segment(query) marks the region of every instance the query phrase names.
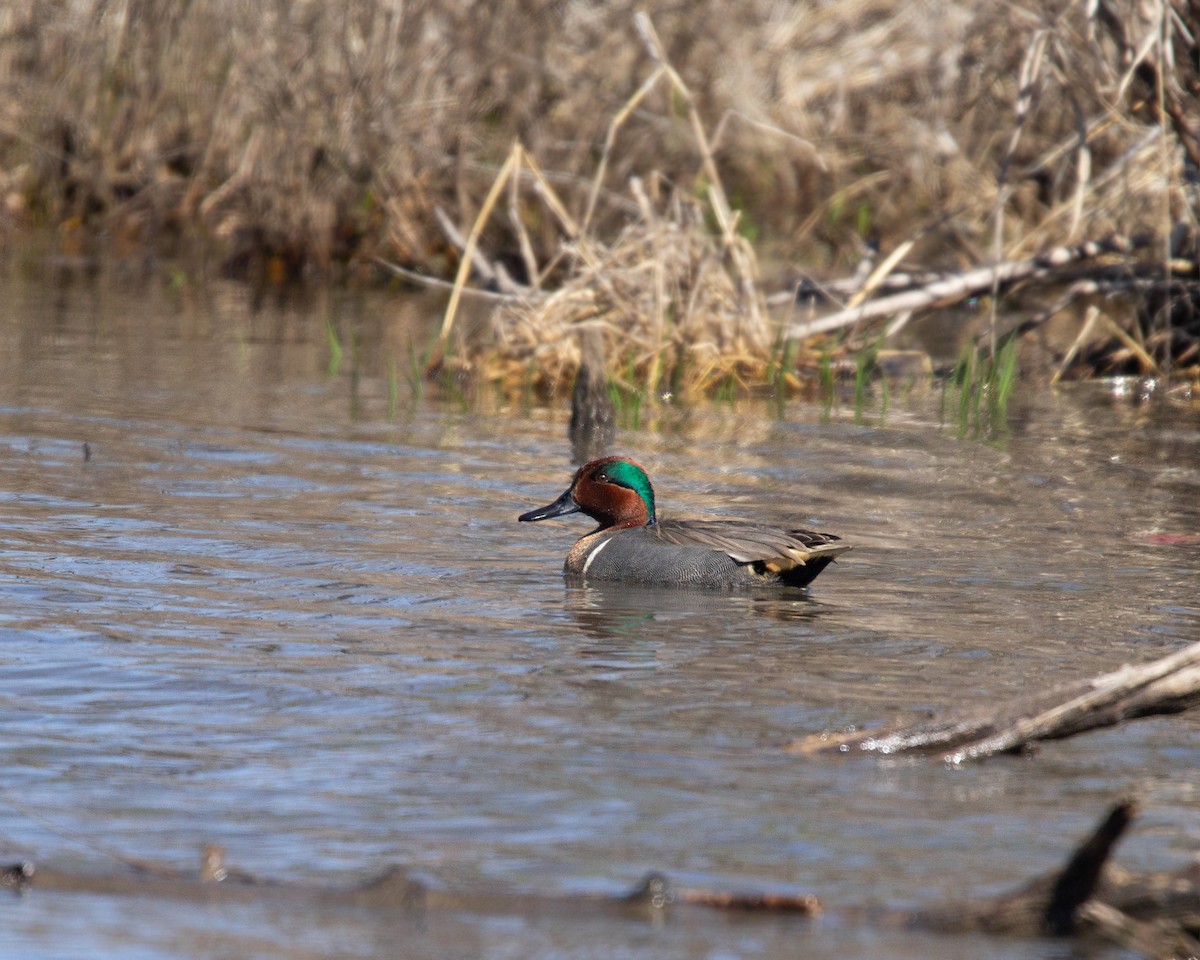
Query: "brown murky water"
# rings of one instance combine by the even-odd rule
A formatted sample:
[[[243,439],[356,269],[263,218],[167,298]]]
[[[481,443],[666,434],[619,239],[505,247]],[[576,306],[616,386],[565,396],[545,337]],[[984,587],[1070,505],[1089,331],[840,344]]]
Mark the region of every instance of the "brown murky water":
[[[622,430],[618,446],[650,466],[664,511],[752,516],[840,532],[858,548],[818,580],[809,599],[566,588],[559,564],[585,520],[518,527],[515,515],[560,493],[569,475],[566,413],[412,394],[405,370],[436,305],[381,296],[253,306],[236,287],[193,291],[11,274],[3,278],[0,352],[0,854],[98,870],[113,865],[103,847],[187,868],[204,841],[225,844],[232,864],[261,876],[350,884],[402,863],[436,884],[555,891],[620,891],[654,868],[687,885],[815,892],[831,906],[933,904],[945,897],[996,892],[1056,864],[1117,796],[1136,791],[1146,810],[1119,859],[1133,868],[1176,868],[1200,846],[1200,723],[1194,718],[1148,721],[961,770],[918,761],[811,762],[781,754],[781,741],[834,724],[867,723],[1006,695],[1156,657],[1200,638],[1200,413],[1194,408],[1114,400],[1110,387],[1076,387],[1017,401],[1007,441],[983,445],[940,428],[937,395],[912,395],[856,425],[852,409],[751,403],[662,412],[649,428]],[[449,915],[413,922],[367,914],[152,902],[34,892],[0,898],[5,954],[24,958],[305,957],[1065,957],[1063,945],[887,933],[842,922],[755,918],[682,925]],[[331,373],[331,331],[345,351]]]

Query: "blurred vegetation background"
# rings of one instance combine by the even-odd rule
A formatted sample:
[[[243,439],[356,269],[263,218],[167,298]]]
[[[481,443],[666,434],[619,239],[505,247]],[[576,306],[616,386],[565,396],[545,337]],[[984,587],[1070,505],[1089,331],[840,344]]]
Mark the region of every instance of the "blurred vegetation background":
[[[835,3],[765,0],[670,2],[567,0],[264,0],[29,0],[0,7],[0,243],[12,246],[40,231],[63,253],[149,253],[171,257],[199,246],[235,275],[276,280],[376,276],[376,257],[443,278],[453,275],[461,252],[444,223],[468,230],[518,142],[573,217],[582,217],[595,181],[599,200],[587,226],[595,237],[612,239],[649,210],[671,220],[665,197],[703,199],[712,179],[687,109],[689,92],[742,238],[752,244],[766,280],[783,285],[801,275],[846,276],[869,250],[905,248],[910,261],[939,269],[1003,261],[1090,239],[1134,236],[1156,262],[1195,253],[1197,173],[1200,168],[1200,64],[1196,37],[1200,0],[1029,0],[1022,2],[855,0]],[[564,221],[537,204],[510,202],[485,223],[480,245],[500,264],[552,264],[561,254]],[[644,9],[683,85],[662,84],[633,100],[657,65],[634,25]]]
[[[468,224],[515,138],[536,158],[566,202],[582,209],[608,124],[653,68],[632,27],[635,8],[645,8],[706,123],[726,188],[751,238],[815,269],[854,264],[865,240],[893,243],[920,230],[946,255],[975,260],[988,248],[998,205],[1007,212],[1005,242],[1030,248],[1111,232],[1159,231],[1177,218],[1185,153],[1158,88],[1164,68],[1195,84],[1195,48],[1163,46],[1198,21],[1195,3],[1070,2],[984,3],[961,0],[738,3],[736,17],[723,0],[651,3],[529,0],[411,2],[286,0],[32,0],[0,9],[0,187],[5,235],[38,225],[60,229],[66,241],[169,250],[186,234],[218,243],[229,258],[275,256],[291,274],[340,268],[365,252],[430,268],[448,253],[432,211],[439,204]],[[682,111],[665,90],[647,99],[619,132],[605,184],[614,190],[596,227],[616,229],[630,213],[620,186],[635,174],[693,188],[700,170]],[[1198,131],[1194,85],[1190,104],[1192,132]],[[553,242],[530,222],[533,241]]]

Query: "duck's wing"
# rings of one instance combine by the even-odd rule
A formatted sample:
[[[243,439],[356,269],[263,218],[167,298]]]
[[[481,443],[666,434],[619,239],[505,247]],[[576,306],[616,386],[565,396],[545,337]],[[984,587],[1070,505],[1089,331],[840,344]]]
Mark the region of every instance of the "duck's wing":
[[[748,521],[726,520],[675,520],[665,519],[656,524],[658,538],[664,542],[680,546],[702,547],[723,552],[739,563],[760,563],[770,570],[781,572],[802,565],[815,558],[823,558],[826,562],[852,548],[835,535],[804,530],[786,530],[762,526]]]

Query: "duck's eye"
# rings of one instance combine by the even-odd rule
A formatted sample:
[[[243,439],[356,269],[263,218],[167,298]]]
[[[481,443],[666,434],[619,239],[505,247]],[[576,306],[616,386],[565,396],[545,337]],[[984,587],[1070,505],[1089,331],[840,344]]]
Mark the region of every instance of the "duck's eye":
[[[595,478],[597,482],[609,482],[609,477],[607,473],[603,472],[599,474]]]

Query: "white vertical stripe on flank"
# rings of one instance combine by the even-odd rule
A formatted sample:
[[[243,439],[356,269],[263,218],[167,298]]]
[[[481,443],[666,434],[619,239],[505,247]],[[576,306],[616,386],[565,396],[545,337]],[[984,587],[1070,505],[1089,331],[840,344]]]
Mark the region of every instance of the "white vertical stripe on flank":
[[[612,540],[612,538],[607,538],[595,547],[589,554],[583,566],[581,574],[584,577],[593,561],[599,554]]]

